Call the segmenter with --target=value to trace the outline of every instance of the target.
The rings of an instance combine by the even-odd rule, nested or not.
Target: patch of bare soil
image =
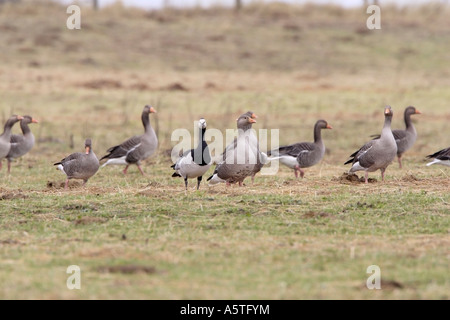
[[[152,274],[156,273],[156,268],[151,266],[129,265],[124,265],[120,266],[102,266],[98,268],[98,272],[105,273],[113,273],[132,274],[144,273],[147,274]]]
[[[380,284],[381,288],[381,290],[392,291],[398,289],[405,289],[409,286],[407,286],[395,280],[384,280],[382,279]],[[367,286],[365,282],[362,287],[367,290]]]
[[[414,182],[422,180],[418,178],[412,174],[408,174],[404,176],[403,176],[401,180],[407,182]]]
[[[209,81],[205,83],[204,88],[206,89],[211,89],[209,90],[216,89],[218,88],[216,84],[213,82],[212,82]]]
[[[302,218],[306,218],[304,219],[311,218],[321,218],[330,217],[331,215],[327,213],[323,212],[309,212],[302,215]]]
[[[359,176],[353,173],[344,172],[341,176],[332,178],[332,181],[336,181],[341,183],[350,184],[355,184],[364,183],[365,181],[364,176],[358,177]],[[377,179],[373,178],[369,178],[368,181],[370,183],[376,183],[377,181]]]
[[[403,289],[405,288],[405,285],[395,280],[381,280],[381,288],[385,290]]]
[[[90,89],[98,89],[96,90],[103,89],[119,89],[123,87],[122,83],[120,81],[111,79],[94,79],[96,80],[87,81],[80,84],[79,85],[79,86]]]
[[[20,244],[20,242],[16,240],[11,239],[8,239],[4,240],[0,240],[0,245],[9,245]]]
[[[174,91],[188,91],[188,90],[183,84],[176,82],[174,83],[173,83],[161,88],[161,90]]]
[[[65,182],[59,182],[51,181],[47,181],[47,188],[50,189],[64,189],[65,185]],[[84,185],[81,182],[75,181],[70,181],[69,184],[69,189],[82,187],[80,186]]]
[[[97,223],[104,223],[108,220],[104,218],[94,217],[82,217],[82,218],[74,220],[73,223],[76,225],[87,225]]]
[[[28,196],[23,193],[21,192],[23,191],[7,191],[0,193],[0,201],[5,200],[24,199],[28,197]]]
[[[140,91],[147,91],[151,89],[148,85],[142,82],[138,82],[129,86],[129,89]]]

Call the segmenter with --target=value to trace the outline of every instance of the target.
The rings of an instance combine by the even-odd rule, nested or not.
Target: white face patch
[[[202,117],[199,121],[199,124],[198,125],[200,129],[202,129],[206,128],[206,120],[203,118]]]

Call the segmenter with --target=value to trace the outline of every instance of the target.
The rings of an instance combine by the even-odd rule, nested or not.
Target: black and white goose
[[[321,161],[325,153],[325,146],[322,139],[321,130],[324,129],[333,129],[325,120],[318,120],[314,127],[314,142],[304,142],[292,144],[287,146],[283,146],[275,150],[269,151],[270,161],[279,159],[282,164],[294,170],[294,174],[298,179],[298,171],[300,175],[303,179],[305,172],[301,169],[313,166]]]
[[[8,174],[11,170],[11,164],[13,160],[21,157],[29,152],[33,147],[35,143],[35,138],[28,125],[32,123],[38,123],[38,121],[30,116],[26,115],[20,120],[20,124],[23,135],[12,135],[10,140],[11,144],[11,148],[7,156],[8,164]]]
[[[67,177],[65,184],[65,189],[68,189],[69,179],[80,179],[84,181],[83,185],[85,185],[90,178],[95,175],[99,168],[99,161],[92,149],[92,144],[91,139],[86,139],[85,144],[85,153],[74,153],[54,164],[60,170],[64,173]]]
[[[198,122],[199,132],[199,139],[198,146],[194,149],[186,151],[183,155],[175,164],[171,166],[175,171],[171,177],[180,177],[184,178],[186,191],[188,187],[188,179],[192,179],[197,178],[197,190],[198,190],[204,174],[208,171],[212,163],[210,151],[207,143],[205,140],[205,135],[207,124],[205,119],[201,118]]]
[[[394,137],[397,145],[397,154],[399,166],[400,170],[402,167],[402,155],[413,146],[417,138],[417,132],[411,120],[411,116],[417,114],[421,114],[421,112],[412,106],[408,106],[404,112],[404,120],[406,128],[404,130],[398,129],[392,131]],[[378,134],[374,139],[379,139],[380,137]]]
[[[434,164],[438,164],[448,166],[450,166],[450,146],[449,148],[443,149],[433,154],[427,156],[428,159],[435,159],[427,164],[427,166],[430,166]]]
[[[384,111],[385,119],[384,126],[382,130],[380,138],[375,140],[372,140],[367,143],[357,151],[350,156],[351,158],[345,164],[352,163],[352,168],[348,171],[351,173],[359,171],[365,171],[365,183],[368,183],[368,172],[373,172],[377,170],[381,170],[382,179],[384,182],[384,174],[386,169],[392,162],[394,160],[397,153],[397,145],[391,130],[391,125],[393,114],[391,107],[387,106]]]
[[[142,175],[145,175],[141,167],[141,162],[151,156],[156,151],[158,144],[158,140],[155,132],[150,123],[150,119],[149,117],[150,113],[156,113],[156,110],[151,106],[146,106],[144,107],[141,118],[145,131],[144,135],[135,136],[127,140],[121,144],[110,148],[106,151],[109,153],[102,157],[100,160],[108,159],[102,166],[103,167],[107,165],[124,165],[126,166],[122,173],[126,174],[129,166],[133,164],[137,165],[138,168]]]
[[[4,131],[0,136],[0,171],[2,167],[2,160],[7,157],[11,149],[11,131],[14,124],[18,122],[24,118],[22,116],[12,115],[6,122],[4,126]]]

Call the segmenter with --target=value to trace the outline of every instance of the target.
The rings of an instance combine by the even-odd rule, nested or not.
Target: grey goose
[[[434,160],[428,163],[427,162],[427,166],[430,166],[434,164],[438,164],[448,166],[450,166],[450,146],[449,148],[443,149],[434,153],[435,154],[428,155],[427,158],[432,159],[434,158]]]
[[[20,125],[23,135],[12,135],[10,140],[11,144],[11,148],[7,156],[8,164],[8,174],[11,170],[11,164],[13,160],[21,157],[29,152],[33,147],[35,143],[35,138],[28,125],[32,123],[38,123],[38,121],[30,116],[26,115],[20,121]]]
[[[314,142],[302,142],[280,147],[279,149],[272,150],[268,153],[270,157],[269,160],[271,161],[279,159],[282,164],[294,170],[294,174],[298,179],[298,172],[303,179],[305,172],[301,169],[313,166],[321,161],[325,153],[325,146],[322,139],[321,130],[324,129],[332,129],[332,126],[328,124],[326,120],[319,120],[315,123],[314,130]]]
[[[171,166],[175,171],[171,177],[182,177],[185,182],[185,187],[187,191],[188,185],[188,179],[192,179],[197,178],[197,190],[198,190],[204,174],[207,172],[211,165],[212,161],[210,151],[207,143],[205,140],[205,135],[207,124],[205,119],[201,118],[198,122],[199,134],[199,139],[197,147],[194,149],[189,150],[184,153],[182,157],[179,158],[175,164]]]
[[[246,177],[253,175],[260,159],[259,152],[259,146],[258,141],[252,130],[252,124],[257,122],[253,117],[243,113],[237,120],[238,136],[234,141],[234,142],[227,146],[223,154],[220,162],[218,163],[212,176],[207,179],[210,185],[214,185],[219,183],[226,182],[228,186],[233,183],[238,183],[241,187]]]
[[[391,125],[393,114],[391,107],[387,106],[384,110],[385,119],[383,128],[379,139],[371,140],[350,156],[351,158],[345,164],[353,163],[349,172],[352,173],[359,171],[365,171],[365,183],[368,183],[368,172],[373,172],[377,170],[381,170],[382,180],[384,181],[385,170],[391,163],[394,160],[397,153],[397,145],[391,129]]]
[[[158,146],[158,140],[155,132],[150,123],[150,113],[156,113],[156,110],[152,106],[146,105],[143,110],[141,118],[145,131],[142,135],[132,137],[121,144],[110,148],[106,151],[109,152],[99,160],[101,161],[105,159],[108,160],[101,166],[103,167],[107,165],[124,165],[126,166],[122,173],[126,174],[129,166],[135,163],[142,175],[145,175],[141,167],[141,162],[151,156],[156,150]]]
[[[60,170],[64,173],[67,177],[65,184],[65,189],[69,188],[68,185],[70,179],[80,179],[84,181],[83,185],[85,185],[90,178],[95,175],[99,168],[99,161],[92,149],[92,143],[91,139],[85,139],[85,153],[74,153],[61,160],[61,161],[54,164]]]
[[[404,120],[406,128],[403,130],[397,129],[392,131],[394,137],[397,145],[397,154],[399,166],[400,170],[402,167],[402,155],[413,146],[417,138],[417,133],[415,128],[411,120],[411,116],[415,114],[420,114],[422,113],[413,106],[408,106],[404,112]],[[374,139],[378,139],[381,137],[377,134]]]
[[[23,116],[13,115],[6,122],[4,126],[4,131],[0,136],[0,171],[2,167],[2,160],[7,157],[10,151],[11,147],[11,132],[13,125],[23,119]]]
[[[261,171],[262,167],[267,163],[268,163],[268,158],[267,154],[261,151],[259,151],[259,155],[257,161],[257,165],[255,166],[252,174],[251,177],[252,185],[254,182],[254,180],[257,173]],[[244,114],[255,120],[259,117],[252,111],[249,111]],[[251,134],[254,135],[254,133],[252,130]]]

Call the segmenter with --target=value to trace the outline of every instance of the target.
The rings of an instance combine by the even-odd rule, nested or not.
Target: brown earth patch
[[[122,265],[120,266],[102,266],[97,269],[99,273],[111,273],[132,274],[140,274],[138,273],[152,274],[156,273],[156,268],[152,266],[129,265]]]
[[[16,191],[11,191],[13,192],[5,192],[0,194],[0,201],[2,200],[6,200],[23,199],[27,199],[25,198],[29,197],[20,191],[14,192]]]

